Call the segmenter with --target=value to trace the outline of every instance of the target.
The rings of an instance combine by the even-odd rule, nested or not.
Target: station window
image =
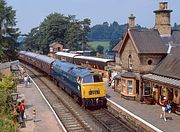
[[[132,69],[132,56],[130,54],[128,57],[128,65],[129,69]]]
[[[126,93],[126,80],[122,79],[122,89],[123,93]]]
[[[150,82],[145,82],[144,85],[144,95],[150,95],[151,91],[150,86]]]
[[[132,80],[128,80],[128,92],[129,94],[133,94],[133,91]]]
[[[147,61],[148,65],[151,65],[153,61],[150,59]]]

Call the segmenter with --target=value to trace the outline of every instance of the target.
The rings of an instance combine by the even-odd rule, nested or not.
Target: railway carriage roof
[[[50,64],[54,61],[56,60],[54,59],[44,55],[37,55],[39,56],[35,56],[37,57],[35,58],[39,60]]]
[[[74,58],[78,59],[82,59],[86,60],[95,61],[107,63],[108,62],[114,62],[114,60],[112,59],[99,58],[95,57],[83,56],[75,56]]]
[[[25,54],[27,52],[25,51],[20,51],[19,54]]]
[[[47,56],[38,54],[36,53],[24,51],[21,51],[18,53],[22,54],[32,57],[33,57],[44,62],[46,62],[50,64],[54,61],[56,60]]]
[[[64,71],[65,72],[67,72],[75,76],[83,77],[89,74],[97,74],[97,73],[82,67],[75,65],[70,63],[57,60],[53,63],[53,68],[56,67],[57,69],[57,67]]]
[[[22,54],[32,57],[36,57],[38,54],[26,51],[20,51],[20,54]]]
[[[76,56],[80,54],[76,54],[64,52],[57,52],[56,55],[61,56],[69,57],[74,58],[72,57]]]

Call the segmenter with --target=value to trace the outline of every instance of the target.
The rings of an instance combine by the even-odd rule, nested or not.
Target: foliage
[[[101,25],[96,25],[92,27],[90,33],[89,31],[88,37],[91,42],[91,40],[94,41],[110,41],[116,39],[118,39],[122,37],[127,27],[127,26],[125,23],[124,25],[120,25],[116,22],[114,22],[111,24],[107,23],[109,22],[105,22]]]
[[[98,45],[96,50],[98,50],[96,51],[100,54],[103,54],[104,50],[104,47],[100,45]]]
[[[179,25],[176,23],[173,24],[175,25],[171,28],[174,30],[180,30],[180,23]]]
[[[15,17],[16,13],[12,8],[11,6],[7,6],[6,2],[4,0],[0,0],[0,45],[0,62],[6,62],[4,61],[14,60],[16,56],[16,52],[17,46],[16,40],[19,34],[17,33],[18,29],[13,27],[17,26],[16,25]]]
[[[111,24],[110,24],[107,22],[105,22],[101,25],[96,25],[92,27],[90,32],[88,33],[88,37],[89,41],[108,41],[110,42],[109,45],[108,51],[111,51],[118,43],[123,37],[125,32],[126,32],[127,28],[127,24],[120,25],[115,21]],[[141,25],[136,25],[136,27],[134,28],[141,29],[147,29],[144,27],[139,26]]]
[[[1,79],[0,84],[0,90],[10,91],[14,89],[16,86],[17,85],[15,81],[14,82],[14,77],[10,76],[5,76]]]
[[[69,25],[67,30],[65,34],[65,48],[70,48],[72,50],[84,50],[88,49],[87,40],[87,32],[89,32],[90,28],[89,29],[90,21],[89,19],[85,19],[82,21],[73,20]]]
[[[88,42],[88,45],[94,50],[96,50],[99,44],[100,45],[104,47],[104,51],[108,50],[109,48],[109,42],[107,41],[90,41],[92,42]]]
[[[85,50],[88,47],[87,42],[87,32],[91,29],[89,28],[90,22],[90,20],[89,19],[85,19],[82,21],[80,21],[76,20],[74,15],[65,16],[62,14],[57,13],[53,13],[49,15],[48,15],[40,25],[40,26],[37,27],[32,29],[30,33],[27,36],[27,38],[25,42],[26,44],[25,49],[33,51],[33,50],[42,52],[44,54],[48,54],[49,50],[49,45],[53,43],[54,42],[58,42],[62,44],[65,48],[69,48],[71,50],[81,50],[81,49],[83,46]]]
[[[17,85],[12,76],[6,76],[5,78],[5,76],[1,78],[0,85],[0,130],[3,131],[13,131],[15,126],[14,126],[12,118],[12,103],[11,105],[10,95],[13,89],[15,89],[16,85]]]
[[[14,127],[15,127],[12,120],[11,120],[7,118],[3,119],[4,118],[0,118],[0,128],[1,132],[13,132],[14,131]]]

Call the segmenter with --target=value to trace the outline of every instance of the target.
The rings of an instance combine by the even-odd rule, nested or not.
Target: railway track
[[[74,132],[78,131],[79,132],[92,131],[97,132],[95,131],[102,132],[120,132],[127,132],[135,131],[131,129],[125,124],[115,117],[105,109],[101,109],[93,110],[83,109],[69,96],[61,89],[56,86],[53,82],[44,75],[41,73],[28,66],[23,65],[23,67],[27,68],[27,70],[29,74],[38,85],[45,96],[50,103],[52,107],[55,111],[61,121],[68,132]]]
[[[83,122],[80,120],[79,119],[76,115],[72,110],[70,106],[67,105],[69,104],[64,103],[65,101],[58,97],[56,94],[59,94],[60,97],[62,94],[55,90],[50,89],[56,87],[52,84],[48,82],[50,81],[41,73],[39,73],[30,67],[27,67],[26,65],[26,71],[27,69],[28,73],[36,83],[39,87],[45,96],[46,98],[50,103],[52,107],[55,111],[60,120],[61,121],[68,132],[83,132],[88,131],[91,129],[87,127],[89,126],[85,126]]]
[[[106,127],[108,131],[113,132],[129,132],[134,131],[130,128],[124,123],[115,117],[110,113],[106,110],[108,109],[99,109],[94,111],[90,111],[90,109],[88,112],[102,124]]]

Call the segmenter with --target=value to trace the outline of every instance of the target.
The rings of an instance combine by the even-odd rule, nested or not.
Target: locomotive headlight
[[[80,90],[80,86],[78,84],[78,90]]]

